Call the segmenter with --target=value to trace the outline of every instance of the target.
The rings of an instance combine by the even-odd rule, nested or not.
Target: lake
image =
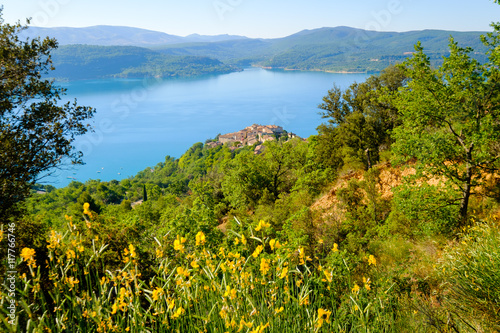
[[[237,131],[255,123],[265,125],[275,124],[302,137],[307,137],[317,133],[316,128],[324,121],[318,113],[318,106],[329,89],[335,85],[345,88],[355,81],[362,82],[367,78],[368,74],[340,74],[316,72],[282,71],[248,68],[241,72],[193,78],[157,79],[109,79],[63,82],[57,83],[67,89],[66,99],[77,98],[79,104],[95,107],[97,111],[91,123],[95,131],[77,139],[75,146],[84,153],[85,166],[73,166],[66,164],[52,176],[44,179],[43,183],[61,187],[73,180],[84,182],[89,179],[118,180],[134,175],[139,171],[163,161],[167,155],[178,158],[193,144],[223,134]]]

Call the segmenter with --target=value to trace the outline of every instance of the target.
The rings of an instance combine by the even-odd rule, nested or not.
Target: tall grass
[[[459,322],[466,324],[473,331],[481,330],[492,331],[500,331],[500,226],[495,219],[491,218],[492,222],[488,223],[478,223],[465,229],[459,245],[450,248],[443,260],[440,267],[442,278],[445,282],[444,289],[444,300],[450,309],[456,316]]]
[[[64,234],[52,230],[47,240],[49,258],[46,263],[37,262],[35,252],[27,248],[23,253],[23,264],[29,270],[21,276],[18,286],[16,325],[10,325],[5,318],[7,301],[6,290],[2,290],[2,331],[49,332],[337,332],[400,332],[405,330],[400,324],[402,315],[394,285],[379,276],[377,259],[371,255],[355,260],[336,245],[319,259],[302,247],[292,247],[268,236],[268,224],[262,222],[248,233],[228,232],[225,245],[215,249],[201,231],[193,239],[187,239],[179,235],[171,241],[161,242],[155,238],[154,250],[140,253],[133,243],[122,249],[120,267],[109,268],[104,259],[107,245],[96,237],[89,239],[92,217],[85,226],[77,227],[70,222]],[[141,265],[142,260],[153,263],[147,276],[142,276]]]

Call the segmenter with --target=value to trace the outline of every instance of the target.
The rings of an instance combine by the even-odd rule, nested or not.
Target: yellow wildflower
[[[129,244],[130,255],[132,258],[136,257],[135,247],[131,244]]]
[[[118,309],[118,307],[117,303],[114,303],[112,306],[112,310],[111,314],[116,314],[116,313]]]
[[[287,277],[288,271],[288,267],[283,267],[280,275],[279,278],[282,279],[286,277]]]
[[[158,287],[152,292],[152,297],[153,301],[157,301],[163,294],[163,292],[164,292],[162,288]]]
[[[369,266],[370,265],[374,265],[375,267],[376,263],[376,260],[374,256],[372,255],[370,255],[368,259]]]
[[[184,315],[185,310],[181,307],[179,307],[173,315],[172,318],[175,319],[179,318],[183,313]]]
[[[256,226],[255,231],[259,231],[263,228],[271,227],[270,226],[270,224],[265,222],[266,221],[260,220],[257,227]]]
[[[338,244],[336,243],[333,244],[332,252],[338,252],[339,251],[338,248]]]
[[[50,250],[55,250],[56,248],[59,244],[62,238],[62,235],[58,233],[57,233],[53,230],[51,230],[51,233],[49,237],[49,242],[48,240],[49,245],[47,245],[47,248]]]
[[[244,235],[242,235],[241,238],[241,243],[244,245],[248,244],[247,243],[247,241]]]
[[[279,314],[279,313],[284,311],[284,307],[283,306],[278,309],[275,309],[275,314]]]
[[[177,275],[182,276],[188,277],[190,275],[189,271],[188,271],[182,267],[177,267],[176,272],[177,270]]]
[[[257,258],[262,251],[263,251],[264,247],[262,245],[258,245],[254,251],[252,255],[255,258]]]
[[[85,204],[84,202],[83,209],[84,209],[83,214],[85,214],[91,216],[91,213],[89,209],[90,205],[90,204],[86,202]]]
[[[274,250],[275,248],[278,249],[282,246],[281,245],[279,241],[280,240],[272,239],[271,239],[269,243],[271,248],[271,250],[275,251]]]
[[[298,251],[299,255],[299,264],[301,265],[305,264],[305,252],[303,247],[299,247]]]
[[[261,273],[264,275],[266,275],[270,268],[269,261],[270,263],[270,259],[261,258],[260,269]]]
[[[332,274],[333,276],[332,272],[326,269],[324,270],[323,271],[323,272],[325,276],[327,281],[330,283],[332,282]]]
[[[167,299],[168,308],[171,309],[173,309],[175,306],[175,299],[169,299],[171,298]]]
[[[35,250],[30,248],[23,248],[20,255],[23,259],[25,262],[26,260],[29,267],[35,268],[36,266],[36,262],[34,258],[35,254]]]
[[[251,333],[260,333],[264,332],[265,328],[269,327],[269,323],[264,324],[266,325],[261,325],[257,326],[254,330],[251,331]]]
[[[360,289],[360,288],[355,282],[353,289],[352,287],[352,292],[354,293],[358,293]]]
[[[204,245],[206,241],[205,234],[201,231],[199,231],[196,235],[196,246]]]
[[[370,282],[371,284],[371,282],[369,278],[367,280],[364,276],[363,278],[363,281],[365,289],[369,291],[370,290],[371,290]]]
[[[79,280],[74,278],[75,277],[66,277],[66,283],[69,285],[71,289],[74,288],[75,285],[79,283]]]
[[[244,319],[241,319],[240,322],[239,327],[237,332],[243,331],[244,327],[251,328],[253,324],[253,322],[245,322]]]
[[[318,322],[317,324],[318,328],[322,327],[322,326],[324,322],[329,323],[330,315],[331,315],[331,311],[325,310],[321,308],[319,309],[318,310]]]
[[[235,237],[234,241],[233,241],[235,246],[237,246],[238,245],[240,241],[238,237]]]
[[[186,238],[184,237],[180,237],[178,234],[177,237],[175,241],[174,242],[174,249],[177,251],[181,251],[179,252],[184,253],[185,249],[184,245],[182,245],[186,242]]]
[[[190,266],[191,264],[191,267],[195,269],[199,267],[199,265],[197,261],[196,260],[192,260],[194,261],[191,261]]]
[[[66,255],[68,260],[74,259],[76,256],[75,252],[72,250],[70,249],[66,251]]]
[[[123,255],[125,256],[124,260],[124,263],[128,263],[131,257],[132,258],[136,257],[135,247],[131,244],[129,244],[129,247],[124,249]],[[130,255],[130,258],[129,257]]]

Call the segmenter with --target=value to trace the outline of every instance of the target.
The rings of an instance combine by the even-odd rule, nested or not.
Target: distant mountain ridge
[[[52,28],[34,27],[29,27],[22,35],[32,38],[40,36],[44,37],[48,36],[57,39],[60,45],[83,44],[105,46],[135,46],[148,47],[172,44],[199,42],[218,42],[227,40],[244,39],[248,37],[227,35],[206,36],[194,34],[184,37],[169,34],[161,32],[138,28],[122,26],[114,26],[101,25],[81,28],[63,27]]]
[[[488,32],[465,32],[434,30],[399,32],[384,32],[370,31],[342,26],[333,28],[327,27],[310,30],[304,30],[283,38],[266,39],[227,35],[205,36],[195,34],[184,37],[176,36],[154,31],[128,27],[96,26],[85,28],[29,28],[23,33],[30,37],[50,35],[56,38],[61,46],[59,50],[54,50],[54,64],[56,68],[60,67],[60,61],[64,58],[64,62],[77,64],[82,73],[86,73],[85,66],[98,63],[103,69],[99,74],[104,76],[143,75],[139,73],[152,73],[152,69],[167,66],[169,71],[158,70],[168,76],[177,76],[175,69],[189,76],[205,73],[225,73],[237,70],[242,67],[255,66],[274,69],[343,72],[378,72],[390,65],[402,62],[413,53],[415,44],[420,41],[433,65],[438,65],[447,54],[450,35],[463,47],[472,47],[476,52],[471,55],[484,62],[486,49],[479,38]],[[67,47],[76,44],[80,45],[75,56],[84,59],[93,58],[91,63],[72,62],[72,54],[67,52]],[[106,63],[116,70],[114,55],[121,57],[119,72],[106,71]],[[144,50],[108,49],[104,47],[140,47]],[[65,74],[71,75],[70,67],[66,67]],[[182,66],[190,67],[194,70],[184,71]],[[87,73],[98,73],[89,67]],[[99,49],[88,47],[96,45],[103,47]],[[136,54],[138,63],[133,63]],[[88,56],[84,52],[93,52]],[[195,60],[195,64],[187,64]],[[59,57],[62,51],[64,57]]]

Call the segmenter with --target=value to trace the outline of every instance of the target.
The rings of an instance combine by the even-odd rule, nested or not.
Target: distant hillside
[[[290,36],[272,41],[274,53],[272,57],[259,64],[263,66],[277,68],[310,70],[351,71],[369,72],[382,70],[389,65],[402,61],[414,51],[414,45],[420,40],[427,53],[436,64],[440,62],[442,57],[448,53],[449,36],[453,36],[458,43],[463,46],[469,46],[483,54],[485,49],[480,40],[480,36],[486,32],[462,32],[435,30],[414,31],[401,33],[393,32],[382,32],[368,31],[346,27],[338,27],[309,30],[305,30]]]
[[[227,35],[206,36],[195,34],[184,37],[143,29],[131,27],[99,25],[101,26],[96,26],[81,28],[62,27],[54,28],[30,27],[24,32],[24,36],[32,38],[39,36],[56,38],[60,45],[81,44],[108,46],[137,46],[148,47],[161,45],[196,42],[218,42],[226,40],[244,39],[247,37]]]
[[[54,53],[55,65],[60,75],[71,78],[72,71],[79,72],[78,76],[143,75],[159,68],[162,75],[197,75],[207,73],[224,73],[245,66],[256,66],[289,70],[298,70],[346,72],[377,72],[392,64],[401,62],[412,54],[415,44],[420,41],[434,64],[438,65],[447,52],[450,35],[462,46],[469,46],[478,51],[472,55],[481,61],[485,60],[485,49],[479,37],[487,32],[462,32],[435,30],[413,31],[400,33],[396,32],[376,32],[346,27],[324,28],[302,31],[284,38],[268,39],[251,39],[246,37],[226,35],[212,36],[193,35],[181,37],[148,30],[126,27],[97,26],[87,28],[37,28],[31,27],[25,32],[33,36],[40,35],[50,35],[58,39],[62,49]],[[120,49],[95,48],[88,45],[113,46],[129,47]],[[65,44],[88,44],[87,47],[70,46]],[[133,46],[148,47],[134,49]]]
[[[298,33],[287,37],[276,39],[251,39],[210,43],[204,43],[168,45],[157,50],[168,54],[185,55],[205,55],[219,59],[225,62],[241,65],[255,65],[264,67],[297,70],[309,70],[363,72],[377,72],[392,64],[402,61],[414,51],[414,45],[420,41],[435,64],[439,63],[442,57],[448,53],[449,36],[453,36],[460,45],[472,47],[484,55],[484,47],[481,43],[479,36],[487,32],[462,32],[430,30],[406,32],[402,33],[392,32],[380,32],[368,31],[346,27],[337,27],[302,31]]]
[[[127,46],[100,46],[78,45],[66,45],[54,50],[52,54],[55,71],[51,72],[50,76],[63,79],[88,79],[118,77],[143,77],[147,76],[162,77],[181,77],[211,74],[217,74],[233,72],[240,69],[226,65],[218,60],[199,56],[179,56],[162,54],[146,48]]]
[[[294,70],[312,70],[358,72],[377,72],[392,64],[403,61],[414,52],[414,45],[420,41],[435,64],[439,63],[448,50],[449,39],[452,35],[461,46],[469,46],[478,51],[475,56],[480,60],[484,60],[484,48],[479,37],[487,32],[463,32],[436,30],[413,31],[400,33],[396,32],[378,32],[342,27],[305,30],[287,37],[272,39],[251,39],[227,41],[212,43],[198,43],[169,45],[156,50],[175,55],[204,55],[219,59],[225,62],[243,66],[247,65]]]

